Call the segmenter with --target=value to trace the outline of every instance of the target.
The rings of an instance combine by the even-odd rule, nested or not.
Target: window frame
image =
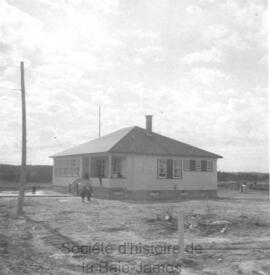
[[[123,165],[124,165],[123,161],[123,157],[118,156],[114,156],[112,157],[111,166],[111,178],[124,178],[124,169]]]
[[[183,177],[183,161],[182,159],[170,158],[158,158],[157,161],[157,178],[160,179],[173,180],[182,179]],[[178,169],[180,169],[180,175],[178,176],[175,175],[175,166],[177,162],[178,164]],[[161,176],[161,165],[164,165],[165,172],[163,176]],[[172,171],[168,171],[169,168]]]
[[[192,158],[194,159],[187,159],[183,160],[183,171],[190,172],[214,172],[214,160],[212,159],[196,159]],[[205,163],[206,161],[206,165],[205,167]]]
[[[214,170],[214,165],[213,160],[207,160],[207,172],[213,172]]]
[[[182,164],[182,160],[177,159],[173,159],[173,174],[172,172],[173,176],[173,179],[181,179],[182,177],[182,176],[183,172],[182,174],[183,169]],[[180,170],[180,174],[179,176],[175,176],[175,163],[177,163],[177,161],[180,165],[179,166]]]
[[[77,158],[73,158],[69,159],[63,158],[65,159],[55,159],[54,166],[54,176],[57,177],[78,177],[80,172],[80,160]]]
[[[190,159],[189,162],[189,171],[192,172],[196,172],[197,171],[196,166],[197,168],[196,164],[196,160],[192,159]],[[192,166],[191,164],[192,162]],[[193,166],[194,164],[194,168]]]
[[[157,159],[157,177],[160,179],[167,179],[168,175],[167,170],[167,159]],[[165,164],[165,176],[160,176],[160,163],[161,163],[164,162]]]

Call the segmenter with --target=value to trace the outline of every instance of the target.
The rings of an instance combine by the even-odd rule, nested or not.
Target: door
[[[89,163],[89,157],[83,157],[82,170],[82,178],[84,178],[87,173],[90,178]]]

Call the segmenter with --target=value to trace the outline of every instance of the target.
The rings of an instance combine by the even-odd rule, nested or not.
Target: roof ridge
[[[130,128],[130,130],[119,140],[117,140],[119,141],[115,143],[108,151],[111,152],[109,151],[113,150],[113,148],[117,146],[123,139],[124,138],[129,134],[137,127],[139,126],[130,126],[132,127],[127,127],[126,129]],[[121,128],[124,129],[126,128]]]
[[[204,152],[213,154],[217,156],[222,157],[219,155],[206,150],[200,148],[189,144],[175,139],[170,137],[165,136],[161,134],[154,132],[153,132],[154,134],[162,137],[163,138],[169,139],[175,142],[180,143],[184,145],[186,145],[197,150],[199,149],[200,150]]]
[[[49,157],[65,156],[87,154],[106,152],[130,153],[151,154],[181,155],[186,156],[202,156],[218,158],[222,158],[221,156],[216,154],[175,139],[155,132],[150,135],[148,134],[146,129],[139,126],[132,126],[128,127],[125,127],[103,136],[83,143],[53,155]]]
[[[219,155],[206,150],[200,148],[189,144],[178,140],[161,134],[157,133],[153,131],[151,134],[154,136],[156,136],[172,141],[177,143],[183,145],[190,147],[190,149],[201,150],[199,151],[207,153],[213,155],[214,155],[219,158],[221,158],[223,157]],[[142,131],[146,132],[146,129],[139,126],[134,126],[132,130],[134,130],[136,128]],[[112,150],[118,143],[114,145],[110,150]],[[162,144],[159,144],[159,146],[162,146],[164,148]],[[128,134],[132,131],[130,131],[126,134]],[[120,142],[122,139],[118,141]],[[124,138],[126,135],[123,137]]]

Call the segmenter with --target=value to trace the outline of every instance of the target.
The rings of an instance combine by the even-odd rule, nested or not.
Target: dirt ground
[[[206,201],[197,200],[174,203],[137,203],[94,199],[89,203],[82,203],[79,197],[29,197],[25,198],[25,215],[21,218],[15,218],[16,198],[0,198],[0,274],[184,274],[231,274],[270,274],[270,209],[268,193],[256,192],[245,194],[233,191],[220,190],[219,199]],[[184,212],[184,220],[185,254],[184,259],[180,261],[176,250],[172,250],[178,243],[177,219],[179,210]]]

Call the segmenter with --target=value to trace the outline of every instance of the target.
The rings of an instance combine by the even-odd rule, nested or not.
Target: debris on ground
[[[116,201],[100,201],[100,205],[90,204],[82,205],[80,199],[73,197],[64,199],[69,203],[64,203],[54,198],[27,198],[25,204],[25,217],[18,219],[10,213],[16,208],[16,201],[12,198],[5,198],[0,201],[1,214],[0,219],[0,255],[1,259],[0,274],[64,274],[71,275],[80,273],[83,261],[87,263],[96,263],[102,261],[125,264],[137,267],[140,263],[149,264],[178,261],[178,255],[147,255],[142,253],[134,255],[120,254],[115,251],[110,255],[84,255],[75,251],[65,254],[61,249],[63,244],[69,248],[73,246],[77,247],[94,243],[113,244],[115,249],[125,242],[145,245],[178,244],[177,212],[180,206],[185,209],[184,223],[185,243],[191,247],[198,245],[202,246],[202,254],[197,254],[190,250],[185,252],[181,268],[181,274],[209,274],[252,274],[263,275],[270,274],[270,266],[268,262],[270,257],[270,225],[268,201],[263,201],[258,197],[255,207],[248,201],[229,200],[225,201],[208,201],[206,206],[205,201],[193,201],[171,204],[168,212],[168,204],[134,204]]]

